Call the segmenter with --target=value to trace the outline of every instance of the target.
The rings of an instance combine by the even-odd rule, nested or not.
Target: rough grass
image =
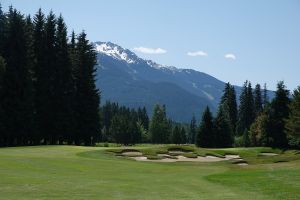
[[[232,154],[238,154],[247,160],[249,166],[237,166],[228,161],[213,163],[184,162],[180,163],[164,163],[140,162],[124,157],[116,157],[114,153],[106,151],[107,147],[46,146],[30,147],[0,148],[0,199],[98,199],[113,200],[120,199],[124,200],[181,199],[195,200],[208,199],[240,199],[247,200],[254,199],[258,200],[279,199],[300,199],[300,154],[296,154],[293,150],[281,152],[278,158],[257,156],[260,152],[265,151],[277,152],[278,150],[262,148],[210,149],[199,149],[192,147],[195,153],[204,155],[210,152],[221,155]],[[169,146],[155,145],[144,145],[129,148],[137,149],[143,153],[154,154],[153,152],[166,150]],[[119,147],[111,147],[118,153],[122,152]],[[273,163],[279,160],[285,160],[289,162]]]

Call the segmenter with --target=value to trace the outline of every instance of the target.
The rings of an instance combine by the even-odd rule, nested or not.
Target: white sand
[[[140,156],[144,155],[140,152],[136,152],[135,151],[131,152],[123,152],[122,155],[130,157]]]
[[[279,154],[274,153],[260,153],[260,155],[267,156],[275,156]]]
[[[144,156],[133,157],[133,159],[137,160],[138,161],[142,161],[159,162],[216,162],[220,161],[229,160],[242,159],[238,156],[240,155],[226,155],[225,158],[222,158],[214,156],[204,156],[206,157],[199,156],[196,158],[188,158],[180,155],[175,157],[178,159],[165,158],[157,160],[151,160]],[[170,156],[167,154],[158,154],[158,156]]]
[[[236,165],[243,166],[247,166],[249,164],[247,163],[239,163]]]

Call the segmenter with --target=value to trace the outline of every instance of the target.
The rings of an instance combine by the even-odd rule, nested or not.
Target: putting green
[[[120,158],[104,150],[108,148],[98,147],[54,146],[38,146],[30,147],[0,148],[0,199],[122,199],[126,200],[157,199],[198,199],[253,199],[257,200],[278,199],[300,199],[300,165],[299,154],[288,153],[281,155],[281,159],[285,157],[287,162],[272,163],[263,161],[274,159],[275,156],[263,157],[252,152],[262,152],[262,148],[238,149],[227,149],[232,152],[239,154],[248,159],[249,166],[240,166],[232,164],[228,161],[212,163],[190,162],[184,162],[164,163],[135,161],[129,158]],[[217,150],[217,152],[228,151],[224,150]]]

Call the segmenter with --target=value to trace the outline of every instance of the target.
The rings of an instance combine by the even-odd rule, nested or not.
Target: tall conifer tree
[[[205,111],[203,112],[202,119],[200,124],[199,129],[197,133],[196,141],[196,145],[199,147],[210,147],[210,148],[215,146],[215,137],[213,129],[213,119],[212,114],[209,109],[209,107],[206,107]]]
[[[92,145],[100,133],[100,119],[99,115],[100,95],[98,90],[95,85],[96,59],[96,55],[93,47],[86,38],[86,35],[83,31],[78,37],[78,41],[76,45],[76,56],[77,58],[75,75],[76,87],[76,97],[75,95],[76,103],[76,131],[77,133],[76,144],[80,144],[82,142],[86,145]]]

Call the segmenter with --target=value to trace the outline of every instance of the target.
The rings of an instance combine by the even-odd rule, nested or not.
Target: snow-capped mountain
[[[199,118],[206,106],[209,106],[213,112],[216,111],[225,83],[207,74],[190,69],[182,69],[158,64],[153,61],[140,58],[133,52],[110,42],[95,42],[94,45],[98,55],[97,86],[101,92],[101,99],[102,103],[108,100],[114,101],[126,106],[135,108],[141,106],[145,106],[151,115],[154,103],[166,104],[167,109],[167,113],[174,121],[189,122],[194,113]],[[236,87],[236,91],[239,96],[240,91],[240,87]]]

